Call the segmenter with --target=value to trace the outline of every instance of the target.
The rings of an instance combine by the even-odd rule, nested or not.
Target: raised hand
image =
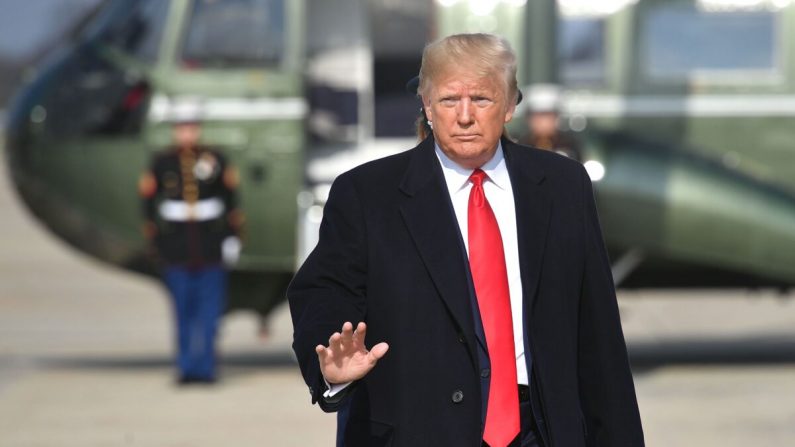
[[[369,352],[365,345],[366,323],[360,322],[354,332],[352,323],[346,321],[342,327],[342,333],[336,332],[329,338],[329,346],[318,345],[315,349],[318,356],[321,371],[326,381],[332,384],[338,384],[352,382],[365,376],[385,354],[389,348],[388,344],[383,342],[375,345]]]

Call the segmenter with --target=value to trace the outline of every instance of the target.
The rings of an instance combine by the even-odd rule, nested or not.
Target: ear
[[[505,115],[504,122],[506,123],[510,122],[513,117],[514,114],[516,109],[516,105],[515,102],[510,105],[509,106],[507,110]]]
[[[432,111],[431,108],[430,103],[430,99],[425,96],[421,96],[421,98],[424,110],[426,116],[429,121],[433,121]]]

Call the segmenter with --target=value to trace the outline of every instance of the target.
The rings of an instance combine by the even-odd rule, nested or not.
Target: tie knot
[[[486,173],[480,169],[479,168],[474,170],[470,177],[470,181],[476,186],[482,186],[483,182],[486,177]]]

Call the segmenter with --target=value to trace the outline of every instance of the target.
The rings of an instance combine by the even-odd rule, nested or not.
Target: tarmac
[[[72,447],[145,446],[157,447],[250,446],[330,446],[334,444],[335,418],[310,405],[309,396],[290,350],[292,328],[284,305],[270,317],[270,335],[266,340],[259,337],[257,317],[243,312],[227,316],[221,330],[222,379],[216,386],[175,387],[172,360],[171,310],[165,294],[158,282],[100,263],[64,245],[28,215],[9,185],[5,168],[0,174],[0,447]],[[675,291],[644,290],[620,293],[619,298],[648,446],[741,447],[795,447],[795,295],[761,290]]]

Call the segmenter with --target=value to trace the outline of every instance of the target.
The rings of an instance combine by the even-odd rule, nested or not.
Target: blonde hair
[[[431,91],[433,81],[455,67],[464,67],[479,77],[488,77],[500,75],[504,78],[506,96],[505,101],[508,106],[515,104],[518,98],[517,67],[516,56],[507,40],[494,34],[474,33],[451,35],[428,44],[423,51],[417,94],[424,97]],[[425,118],[424,114],[416,121],[416,131],[419,140],[423,140],[429,135],[428,130],[425,126]],[[506,127],[502,131],[505,137],[510,138]]]
[[[507,95],[506,100],[508,104],[516,103],[518,89],[516,76],[517,68],[516,56],[507,40],[494,34],[475,33],[473,34],[459,34],[448,36],[427,45],[423,52],[419,78],[418,94],[424,96],[429,93],[434,80],[447,72],[453,67],[465,67],[477,75],[483,77],[489,77],[499,73],[504,77]]]

